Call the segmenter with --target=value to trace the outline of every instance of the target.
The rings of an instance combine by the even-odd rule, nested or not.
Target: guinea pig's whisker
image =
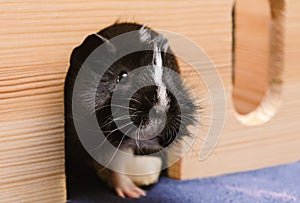
[[[128,107],[120,105],[112,104],[110,106],[122,108],[124,109],[137,110],[136,108]]]
[[[117,118],[114,118],[113,121],[117,121],[129,119],[131,118],[131,116],[125,115],[126,116],[121,116]]]
[[[170,143],[172,141],[172,137],[171,134],[165,134],[168,135],[168,139],[166,143]],[[173,133],[172,130],[169,132]]]
[[[109,105],[105,105],[98,108],[95,108],[96,111],[101,110],[105,108],[112,107],[112,106],[117,107],[124,108],[122,109],[127,109],[135,111],[138,109],[134,108],[133,108],[120,105],[110,104]]]
[[[195,119],[192,118],[192,115],[190,115],[191,117],[186,116],[182,115],[180,116],[184,118],[185,118],[193,122],[195,122]]]
[[[185,140],[183,139],[179,140],[178,138],[177,142],[183,146],[184,149],[186,145],[188,146],[189,150],[192,150],[192,152],[197,153],[199,152],[195,150],[197,149],[194,149],[193,145],[194,143],[195,142],[189,143]]]
[[[136,99],[132,98],[128,100],[133,101],[137,103],[142,104],[141,102]]]
[[[115,121],[125,120],[128,119],[128,120],[132,118],[132,117],[136,117],[139,115],[133,115],[127,116],[129,115],[123,115],[125,116],[121,116],[113,119],[112,118],[106,119],[108,120],[104,122],[102,126],[101,124],[101,127],[106,127],[111,124]]]
[[[133,122],[128,122],[130,123],[124,124],[124,125],[120,127],[115,129],[112,131],[110,132],[112,133],[118,130],[120,131],[126,127],[130,125],[134,125]]]
[[[103,127],[101,128],[106,127],[114,122],[115,121],[111,118],[107,118],[107,120],[100,126]]]
[[[92,149],[90,150],[93,151],[94,151],[100,148],[108,138],[112,133],[112,132],[106,136],[104,140],[103,138],[103,140],[99,145]]]
[[[153,102],[154,101],[149,101],[151,100],[147,97],[144,97],[144,98],[147,102],[152,104]]]
[[[101,106],[101,107],[97,109],[100,110],[104,108],[110,107],[112,105],[103,105],[105,106]]]
[[[125,133],[122,137],[121,141],[120,142],[116,148],[116,149],[108,163],[104,166],[104,168],[108,168],[107,167],[112,161],[116,155],[119,150],[120,147],[125,137]],[[128,132],[132,129],[131,127]]]
[[[202,126],[193,126],[193,127],[206,133],[207,131],[202,128],[203,124],[200,125]],[[174,119],[183,124],[186,126],[190,124],[185,123],[184,121],[179,119],[180,118],[174,118]]]
[[[188,152],[192,154],[192,156],[200,154],[198,153],[200,152],[195,149],[194,148],[193,146],[185,141],[181,141],[178,143],[182,145],[182,147],[184,147],[188,146],[188,150],[185,152]]]
[[[131,122],[129,123],[128,123],[120,128],[115,129],[112,131],[101,131],[104,132],[111,132],[107,135],[106,136],[104,140],[103,138],[103,141],[97,146],[93,149],[91,150],[94,151],[98,149],[100,148],[98,147],[101,147],[111,134],[112,134],[118,130],[122,129],[130,124],[134,124]],[[124,136],[131,130],[132,130],[133,127],[132,127],[122,136]]]
[[[98,145],[92,149],[91,150],[91,151],[95,151],[99,149],[104,143],[107,139],[107,136],[104,140],[103,138],[103,141]]]
[[[193,138],[193,143],[197,143],[196,144],[200,142],[201,144],[205,144],[211,148],[213,148],[213,146],[209,145],[206,140],[198,136],[193,136],[192,140]],[[178,142],[182,141],[178,138],[176,138],[176,141]],[[183,139],[181,139],[185,142],[187,142]],[[201,130],[200,127],[199,129]],[[204,132],[206,132],[205,130]]]
[[[133,110],[137,110],[138,109],[134,108],[118,105],[112,104],[110,105],[113,106],[121,108]]]
[[[141,102],[136,99],[132,98],[122,98],[122,100],[130,101],[134,101],[140,104],[143,104]]]
[[[142,147],[140,147],[139,142],[140,144],[141,134],[142,130],[141,132],[142,126],[142,124],[140,124],[138,130],[139,128],[138,135],[138,140],[137,138],[138,144],[138,148],[141,152],[145,154],[146,153]]]
[[[137,146],[140,151],[139,140],[139,135],[140,131],[138,128],[138,130],[135,134],[135,139],[134,139]]]
[[[187,126],[189,124],[187,123],[183,120],[179,118],[173,118],[181,124],[183,124]]]
[[[195,116],[195,113],[185,113],[180,115],[184,116],[188,116],[193,117]]]
[[[111,132],[104,138],[106,139],[102,139],[104,140],[97,146],[93,149],[91,150],[94,151],[98,149],[103,145],[106,140],[108,140],[108,138],[111,134],[117,130],[119,129],[116,129],[112,131],[102,131],[105,132]]]
[[[136,111],[132,114],[129,115],[132,117],[137,117],[138,115],[139,114],[143,112],[141,111]]]

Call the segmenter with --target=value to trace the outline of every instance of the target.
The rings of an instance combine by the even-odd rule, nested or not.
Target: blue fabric
[[[147,196],[136,200],[127,198],[123,199],[118,197],[102,183],[98,181],[93,184],[83,185],[71,185],[70,191],[71,203],[96,202],[116,202],[125,203],[130,202],[173,203],[185,203],[189,202],[194,203],[265,203],[293,203],[295,202],[300,203],[300,161],[296,163],[274,167],[259,170],[240,173],[209,178],[198,179],[183,181],[174,180],[166,177],[161,177],[158,184],[151,187],[146,188],[147,192]]]

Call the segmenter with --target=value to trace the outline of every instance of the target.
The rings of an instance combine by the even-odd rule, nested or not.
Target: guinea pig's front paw
[[[134,184],[130,178],[128,176],[114,172],[113,171],[108,181],[109,186],[113,188],[117,194],[119,196],[125,198],[125,197],[138,198],[141,196],[145,196],[146,194],[146,192]]]

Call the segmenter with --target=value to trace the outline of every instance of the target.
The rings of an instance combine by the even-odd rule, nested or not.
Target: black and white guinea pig
[[[125,33],[133,31],[137,31],[138,34],[132,36],[132,42],[127,42],[129,46],[145,46],[149,49],[128,54],[120,58],[108,67],[105,66],[106,62],[101,66],[101,56],[98,60],[97,67],[88,67],[91,69],[105,69],[103,75],[99,80],[91,81],[96,89],[96,93],[95,97],[85,96],[93,93],[86,87],[82,100],[94,98],[95,105],[92,109],[96,114],[98,123],[104,135],[111,144],[117,148],[122,149],[129,148],[133,150],[135,154],[145,155],[158,152],[175,142],[182,136],[189,134],[186,126],[194,124],[197,120],[195,114],[197,107],[188,90],[181,81],[174,82],[174,77],[161,68],[164,67],[171,70],[176,73],[180,73],[177,61],[170,48],[166,39],[161,35],[146,26],[134,23],[117,23],[102,30],[96,34],[89,35],[82,44],[74,49],[71,56],[70,65],[65,84],[65,122],[66,144],[66,156],[67,174],[76,174],[84,173],[89,170],[95,170],[95,161],[86,151],[79,140],[74,124],[74,115],[72,115],[72,99],[75,81],[77,76],[85,61],[96,48],[106,43],[107,45],[107,55],[114,55],[119,51],[117,46],[110,42],[111,39]],[[137,187],[128,179],[117,174],[116,172],[110,171],[110,177],[106,178],[110,186],[116,190],[117,194],[121,196],[138,197],[144,194],[144,191]],[[113,118],[112,105],[112,95],[117,86],[119,86],[118,91],[114,93],[122,99],[129,100],[129,107],[123,106],[116,107],[120,114],[123,110],[129,112],[129,117],[123,116]],[[143,80],[153,81],[152,85],[145,86],[129,94],[135,84]],[[142,67],[151,74],[140,72],[138,77],[134,77],[129,74]],[[114,119],[118,119],[125,128],[122,129],[116,124]],[[90,105],[91,101],[86,101],[87,111],[91,109],[88,105]],[[135,125],[135,129],[131,129],[127,124]],[[125,95],[132,95],[129,99]],[[96,74],[98,71],[90,71]]]

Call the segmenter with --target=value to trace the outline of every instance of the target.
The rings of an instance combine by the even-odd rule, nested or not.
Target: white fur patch
[[[151,35],[149,29],[145,26],[147,25],[143,25],[139,30],[140,37],[140,41],[143,42],[149,42],[151,39]]]
[[[153,75],[154,81],[158,88],[157,90],[158,102],[158,106],[160,106],[164,109],[166,109],[168,107],[169,101],[165,84],[164,84],[162,79],[163,75],[163,71],[162,62],[161,52],[156,43],[154,45],[153,63],[154,69],[154,73]]]
[[[156,36],[153,40],[154,43],[158,43],[157,44],[163,52],[167,52],[167,50],[169,46],[167,39],[162,35],[157,35],[159,36]]]
[[[150,44],[152,43],[156,43],[161,49],[164,52],[166,52],[169,46],[168,42],[164,36],[162,35],[158,35],[153,39],[151,39],[151,30],[150,30],[145,26],[147,25],[143,25],[139,30],[140,37],[140,41],[142,42],[146,42]]]
[[[168,48],[168,43],[166,39],[161,35],[157,35],[153,40],[151,37],[151,30],[150,30],[145,26],[147,25],[143,25],[139,30],[140,37],[140,41],[144,43],[152,44],[154,50],[153,57],[153,62],[154,70],[153,77],[155,84],[158,87],[157,92],[158,100],[158,104],[156,104],[166,110],[167,109],[169,104],[169,100],[167,94],[167,90],[165,85],[162,80],[163,76],[163,67],[162,60],[161,51],[166,52]]]

